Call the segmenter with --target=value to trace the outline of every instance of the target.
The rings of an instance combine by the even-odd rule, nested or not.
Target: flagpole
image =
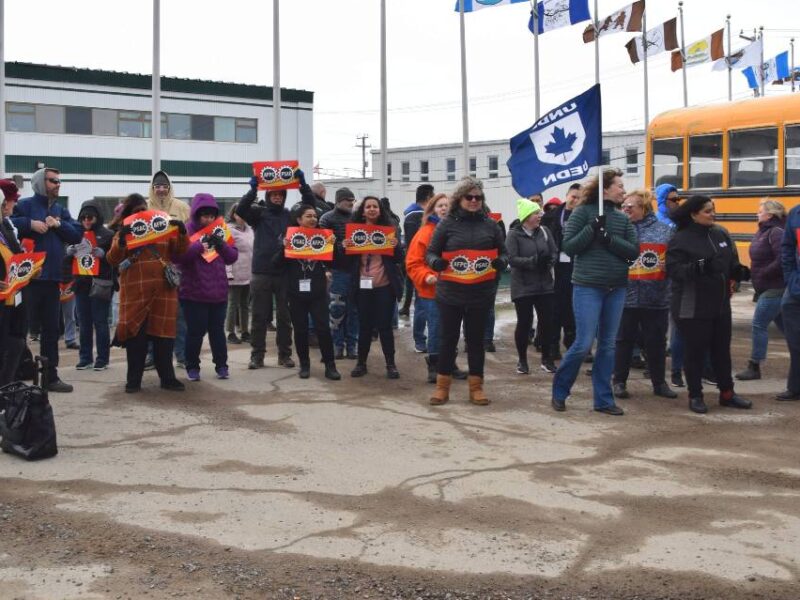
[[[686,58],[685,45],[684,28],[683,5],[683,0],[678,1],[680,19],[681,39],[682,74],[683,82],[683,97],[684,107],[688,107],[687,71],[686,70]]]
[[[279,31],[280,25],[280,0],[273,0],[273,160],[282,160],[281,151],[281,104],[280,69],[280,35]]]
[[[5,143],[6,133],[5,86],[5,72],[4,51],[5,35],[4,0],[0,0],[0,177],[5,177]]]
[[[468,111],[467,88],[466,51],[465,16],[465,4],[466,0],[459,0],[460,24],[461,60],[462,113],[462,134],[463,140],[464,170],[465,176],[469,175],[469,126]]]
[[[535,88],[535,117],[538,122],[540,116],[540,80],[539,57],[539,29],[538,8],[538,4],[537,0],[531,0],[533,20],[534,40],[534,60],[535,78],[534,82]]]
[[[791,58],[791,67],[790,71],[791,79],[791,92],[795,92],[795,72],[794,49],[794,38],[790,38]],[[0,4],[2,4],[2,0],[0,0]]]
[[[643,58],[644,78],[644,128],[646,133],[649,123],[649,96],[648,73],[648,53],[646,33],[647,33],[647,25],[646,18],[647,8],[643,12],[642,19],[643,37],[642,35],[644,54]]]
[[[731,51],[731,24],[730,20],[731,16],[729,13],[726,17],[727,39],[727,48],[726,59],[728,75],[728,100],[732,102],[732,66],[730,62]]]
[[[387,177],[387,149],[388,143],[387,139],[388,121],[387,90],[386,31],[386,0],[381,0],[380,13],[380,24],[381,28],[380,37],[380,45],[381,61],[380,65],[381,95],[380,99],[381,107],[380,124],[381,146],[380,150],[382,170],[381,179],[381,197],[386,197]]]
[[[152,95],[151,133],[152,143],[152,162],[151,169],[152,173],[158,172],[161,167],[161,155],[160,148],[161,136],[160,81],[160,0],[153,0],[153,19],[152,23],[153,31],[153,40]]]
[[[763,64],[764,66],[764,46],[763,42],[764,34],[764,27],[760,25],[759,30],[759,39],[761,40],[760,55],[759,77],[760,79],[760,94],[763,98],[765,94],[765,74]]]
[[[598,5],[598,0],[594,0],[594,16],[595,46],[595,83],[600,84],[599,51],[599,26],[600,28]],[[598,165],[597,169],[598,185],[598,213],[601,217],[603,214],[603,165]],[[601,124],[601,146],[602,144],[602,122]]]

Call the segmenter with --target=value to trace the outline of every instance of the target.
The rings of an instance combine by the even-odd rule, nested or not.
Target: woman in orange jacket
[[[425,359],[428,367],[428,382],[436,384],[439,347],[439,318],[438,309],[435,299],[435,288],[439,273],[430,268],[425,259],[426,252],[438,222],[448,214],[450,202],[446,194],[438,193],[427,204],[422,217],[422,225],[409,244],[406,256],[406,271],[417,291],[415,310],[424,310],[427,317],[428,336],[427,340],[428,355]],[[466,379],[466,374],[456,367],[452,375],[457,379]],[[432,396],[431,404],[441,404],[444,402],[436,402]]]

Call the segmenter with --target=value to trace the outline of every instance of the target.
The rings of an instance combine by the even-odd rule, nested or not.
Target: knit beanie
[[[341,201],[346,199],[350,199],[355,200],[355,196],[351,190],[346,187],[344,187],[337,190],[335,194],[335,203],[339,203]]]
[[[520,223],[523,223],[529,216],[542,210],[538,203],[525,199],[520,198],[517,201],[518,218]]]

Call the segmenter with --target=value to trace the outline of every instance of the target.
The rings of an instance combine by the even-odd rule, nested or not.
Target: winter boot
[[[736,379],[744,381],[753,380],[757,380],[761,379],[760,364],[757,362],[750,360],[746,369],[740,372],[735,375]]]
[[[468,376],[469,394],[469,399],[472,404],[481,405],[485,405],[489,404],[489,400],[484,393],[483,388],[483,377],[470,375]]]
[[[443,405],[449,401],[449,393],[452,377],[448,375],[437,374],[436,379],[436,389],[429,399],[430,405]]]
[[[327,379],[336,381],[341,379],[341,376],[336,367],[336,363],[332,361],[325,364],[325,371],[324,375]]]

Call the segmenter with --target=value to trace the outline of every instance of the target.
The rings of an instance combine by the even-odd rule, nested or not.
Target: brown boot
[[[483,382],[483,377],[470,375],[468,377],[469,392],[470,402],[477,405],[485,405],[489,404],[489,400],[484,393],[482,388]]]
[[[445,375],[437,374],[436,381],[436,388],[429,400],[431,405],[443,405],[449,401],[449,392],[452,379],[451,375]]]

